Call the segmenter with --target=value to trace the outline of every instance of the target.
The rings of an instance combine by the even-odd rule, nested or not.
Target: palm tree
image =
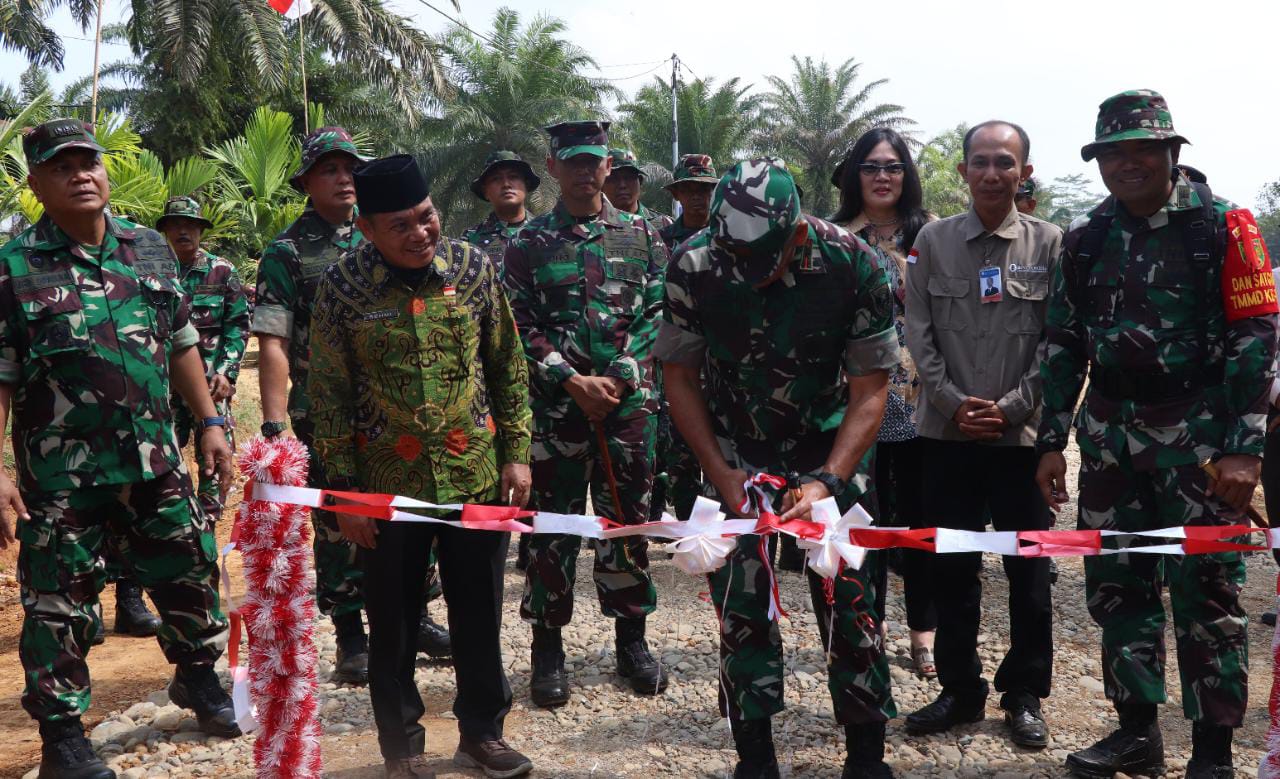
[[[60,36],[46,24],[46,20],[59,8],[65,5],[69,10],[73,20],[86,32],[96,17],[96,0],[0,0],[0,47],[22,53],[33,64],[62,70],[65,51]]]
[[[428,149],[419,156],[433,182],[433,199],[445,214],[447,232],[459,232],[482,217],[487,207],[468,192],[469,183],[481,170],[484,158],[493,149],[510,149],[522,154],[544,181],[529,203],[535,213],[548,210],[556,198],[555,182],[543,174],[547,145],[542,128],[557,121],[606,116],[604,101],[618,94],[608,81],[583,74],[597,64],[584,50],[562,38],[566,27],[560,20],[540,15],[522,29],[518,12],[505,7],[498,10],[484,43],[468,30],[456,27],[446,32],[441,41],[448,63],[446,72],[456,91],[445,103],[440,117],[426,122],[417,147]]]
[[[970,195],[967,184],[959,173],[956,166],[963,161],[963,138],[969,128],[963,123],[951,129],[938,134],[922,147],[916,157],[921,179],[924,207],[941,218],[964,212],[969,207]]]
[[[825,216],[833,210],[835,192],[829,181],[832,172],[850,145],[864,132],[875,127],[908,128],[916,123],[902,114],[903,106],[885,103],[871,104],[872,92],[887,83],[887,79],[874,80],[858,87],[859,64],[852,58],[833,69],[824,59],[816,63],[807,55],[803,60],[792,55],[794,69],[789,81],[773,75],[766,79],[773,90],[762,96],[765,129],[757,135],[758,151],[779,156],[799,170],[798,181],[805,190],[805,211]]]
[[[740,156],[747,148],[753,133],[760,129],[760,97],[747,95],[751,85],[741,86],[738,78],[732,78],[717,87],[713,79],[699,79],[686,83],[678,83],[677,93],[679,153],[707,153],[719,164],[726,164]],[[639,159],[669,168],[671,160],[671,129],[672,107],[670,86],[659,78],[639,90],[631,101],[619,106],[620,124]]]

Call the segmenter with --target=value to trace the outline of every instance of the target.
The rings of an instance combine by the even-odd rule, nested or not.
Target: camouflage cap
[[[517,169],[523,176],[526,182],[526,192],[531,193],[539,187],[540,179],[533,171],[530,165],[519,156],[516,152],[508,150],[495,150],[486,157],[482,171],[471,183],[470,190],[478,199],[486,200],[483,190],[484,180],[492,171],[502,166],[508,166]]]
[[[347,154],[359,162],[365,162],[370,159],[360,154],[350,133],[342,127],[331,126],[319,128],[303,139],[300,166],[290,179],[290,183],[295,189],[302,191],[301,178],[323,156],[332,152],[339,152]]]
[[[704,154],[686,154],[681,159],[674,172],[674,177],[672,182],[665,187],[669,189],[678,184],[684,182],[705,183],[714,185],[718,183],[719,179],[715,171],[711,156]]]
[[[1037,187],[1034,178],[1026,178],[1019,186],[1015,194],[1015,198],[1028,197],[1034,197]]]
[[[1081,155],[1085,162],[1092,160],[1101,146],[1127,140],[1149,139],[1174,141],[1185,144],[1190,142],[1176,132],[1167,103],[1162,95],[1152,90],[1140,89],[1122,92],[1106,99],[1100,105],[1096,124],[1095,141],[1082,147]]]
[[[551,154],[558,160],[564,160],[579,154],[589,154],[603,158],[608,156],[608,137],[607,132],[611,124],[607,121],[587,120],[581,121],[563,122],[544,128],[549,136]]]
[[[611,171],[615,171],[623,169],[629,169],[633,170],[643,179],[645,176],[644,172],[640,167],[637,159],[634,153],[630,149],[616,148],[609,148],[608,155],[612,161]]]
[[[97,142],[91,125],[80,120],[68,118],[57,118],[24,130],[22,138],[23,151],[29,168],[49,160],[63,150],[74,148],[82,148],[104,153],[105,149]]]
[[[182,196],[170,198],[166,202],[163,214],[156,222],[156,230],[163,230],[163,225],[166,220],[172,217],[186,218],[201,223],[205,229],[212,227],[213,223],[203,216],[200,204],[194,198]]]
[[[718,182],[710,206],[709,232],[717,248],[732,254],[737,258],[741,274],[748,283],[756,284],[770,277],[782,263],[781,251],[801,217],[800,197],[794,179],[780,159],[765,157],[736,163]]]

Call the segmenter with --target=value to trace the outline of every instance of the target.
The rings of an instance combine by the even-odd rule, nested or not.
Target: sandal
[[[937,677],[937,672],[933,652],[931,647],[923,646],[917,646],[912,649],[912,655],[914,668],[917,675],[925,679],[933,679]]]

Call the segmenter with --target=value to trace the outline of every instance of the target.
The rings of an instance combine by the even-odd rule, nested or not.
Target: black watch
[[[273,438],[283,433],[286,429],[286,423],[278,421],[265,421],[261,426],[260,431],[263,437],[268,439]]]
[[[816,481],[822,483],[827,489],[831,497],[838,497],[846,490],[848,482],[832,473],[824,471],[820,471],[807,477],[812,481]]]

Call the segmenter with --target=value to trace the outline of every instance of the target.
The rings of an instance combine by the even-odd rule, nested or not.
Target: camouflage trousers
[[[43,721],[79,716],[90,707],[90,679],[85,657],[102,627],[97,597],[107,579],[104,553],[109,541],[118,550],[155,605],[163,622],[157,637],[168,661],[179,665],[213,663],[226,647],[228,623],[219,608],[215,540],[194,499],[191,480],[184,466],[158,478],[138,483],[23,494],[31,519],[19,523],[19,572],[24,618],[19,650],[26,682],[22,703],[33,718]]]
[[[719,694],[719,710],[734,721],[768,718],[785,709],[783,649],[778,622],[768,616],[772,583],[763,557],[767,554],[767,538],[748,534],[742,537],[724,565],[708,576],[710,594],[720,622],[721,684]],[[898,714],[891,693],[890,673],[879,632],[881,616],[875,613],[876,591],[881,553],[870,552],[859,570],[848,568],[832,580],[824,580],[806,568],[812,602],[827,656],[828,684],[837,721],[842,724],[885,722]]]
[[[1102,658],[1106,697],[1118,703],[1159,703],[1165,701],[1165,614],[1161,594],[1165,580],[1169,583],[1184,714],[1190,720],[1235,727],[1242,725],[1248,693],[1247,618],[1237,599],[1245,581],[1245,567],[1239,553],[1178,556],[1123,554],[1084,558],[1089,613],[1102,629]],[[1137,472],[1126,464],[1109,464],[1085,455],[1082,460],[1079,482],[1080,528],[1137,531],[1172,526],[1230,524],[1238,521],[1222,503],[1208,494],[1208,477],[1195,465],[1174,466],[1155,471]]]
[[[696,457],[670,419],[669,414],[664,406],[658,421],[657,453],[653,491],[650,506],[650,520],[659,521],[669,502],[677,519],[686,520],[691,512],[693,504],[701,489],[701,470]]]
[[[194,437],[194,457],[197,467],[201,471],[198,476],[197,497],[199,505],[211,524],[215,524],[221,517],[224,506],[220,496],[220,480],[216,473],[205,475],[202,470],[203,454],[200,442],[201,437],[198,432]],[[179,405],[175,405],[175,430],[180,448],[185,449],[194,431],[200,430],[191,413],[184,405]],[[228,424],[224,429],[229,447],[235,452],[235,434],[231,422],[232,418],[229,400],[224,400],[216,403],[217,414],[226,417]],[[182,401],[175,400],[176,404]]]
[[[566,418],[549,419],[536,411],[530,456],[534,499],[539,510],[556,513],[585,513],[588,488],[595,513],[631,525],[647,521],[652,478],[656,416],[648,413],[619,421],[611,417],[603,423],[622,507],[620,512],[614,504],[593,425],[577,412]],[[574,535],[536,534],[530,536],[529,559],[520,615],[527,622],[540,627],[561,627],[571,622],[577,559],[583,538]],[[590,540],[595,552],[594,579],[603,615],[614,618],[640,618],[652,613],[656,607],[656,590],[648,573],[647,541],[642,537],[614,541]]]

